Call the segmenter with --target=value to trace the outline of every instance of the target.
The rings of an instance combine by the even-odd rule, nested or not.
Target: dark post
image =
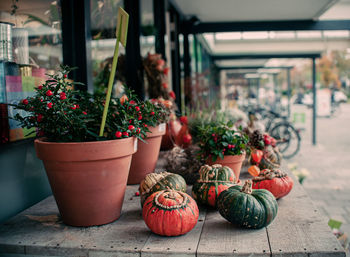
[[[260,98],[260,91],[259,93],[260,85],[260,78],[261,77],[257,78],[256,83],[257,83],[256,88],[257,86],[257,93],[256,95],[257,103],[258,108],[260,104],[259,96]]]
[[[316,95],[317,91],[316,86],[316,63],[315,58],[312,58],[312,81],[313,99],[313,108],[312,127],[312,144],[315,145],[317,144],[316,139],[316,127],[317,109],[317,99]]]
[[[153,0],[153,5],[154,21],[154,25],[156,29],[155,42],[155,49],[156,53],[160,53],[164,59],[166,59],[165,46],[165,39],[164,41],[165,33],[165,0]]]
[[[288,104],[288,118],[290,118],[291,110],[290,110],[291,90],[291,85],[290,72],[290,68],[288,68],[287,70],[286,68],[287,76],[287,88]]]
[[[184,69],[185,97],[185,104],[191,103],[192,102],[191,95],[191,83],[192,80],[191,75],[191,62],[190,51],[188,35],[189,34],[185,33],[183,35],[183,46],[184,52],[183,61]]]
[[[143,68],[141,55],[140,42],[140,0],[124,0],[124,6],[126,11],[129,15],[129,23],[127,39],[126,52],[126,82],[128,87],[134,90],[137,95],[143,100],[145,95],[143,83]]]
[[[65,0],[61,0],[62,18],[62,34],[63,56],[63,63],[72,67],[78,67],[78,69],[74,70],[70,78],[75,81],[84,83],[87,86],[76,86],[76,89],[88,90],[91,92],[93,91],[91,57],[91,39],[90,16],[90,0],[79,0],[73,1]]]
[[[175,101],[179,109],[180,113],[182,112],[181,100],[181,96],[180,77],[181,76],[180,69],[180,64],[179,43],[179,31],[178,33],[179,19],[178,15],[176,12],[173,8],[170,9],[171,33],[171,40],[170,44],[171,48],[171,62],[172,80],[173,92],[174,90],[176,96],[176,100]]]
[[[273,75],[274,91],[275,96],[273,106],[273,111],[277,111],[277,104],[278,90],[277,79],[277,75],[275,72]]]

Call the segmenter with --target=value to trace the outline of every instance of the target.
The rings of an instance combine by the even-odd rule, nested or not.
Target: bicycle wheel
[[[274,125],[269,134],[277,140],[277,146],[282,154],[284,158],[288,159],[291,158],[296,155],[300,148],[301,139],[299,133],[290,123],[286,122],[282,122],[275,125]]]

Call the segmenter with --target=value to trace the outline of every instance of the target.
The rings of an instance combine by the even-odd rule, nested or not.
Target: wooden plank
[[[227,221],[215,210],[207,211],[206,219],[204,224],[197,251],[197,256],[212,256],[210,257],[223,256],[270,256],[269,244],[265,228],[257,230],[247,229],[237,227]]]
[[[279,200],[278,201],[279,208],[277,216],[273,223],[268,226],[267,230],[271,248],[272,256],[287,256],[296,257],[313,256],[317,257],[336,256],[345,256],[345,253],[336,238],[328,227],[326,218],[320,215],[310,199],[300,184],[295,179],[293,175],[294,187],[289,195]]]
[[[48,198],[18,215],[0,227],[0,253],[13,254],[25,254],[37,256],[92,256],[96,257],[109,256],[140,256],[141,250],[150,234],[150,232],[144,223],[141,216],[140,198],[135,196],[135,192],[138,191],[138,186],[128,186],[126,193],[121,217],[116,221],[107,225],[84,228],[66,226],[59,218],[58,209],[52,196]]]
[[[190,232],[186,234],[181,236],[171,237],[166,237],[157,235],[153,233],[151,234],[141,252],[141,257],[152,257],[173,256],[182,257],[187,256],[191,256],[195,257],[198,243],[201,233],[206,213],[205,209],[201,208],[200,211],[197,225]]]

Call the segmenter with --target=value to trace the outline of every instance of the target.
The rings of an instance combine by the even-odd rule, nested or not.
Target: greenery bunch
[[[247,135],[241,130],[235,130],[231,121],[226,123],[222,122],[211,123],[202,125],[197,128],[197,138],[200,139],[198,144],[200,148],[199,153],[201,158],[211,158],[211,160],[215,162],[219,156],[222,160],[225,155],[240,155],[249,150],[247,146],[249,139]]]
[[[25,111],[25,116],[17,113],[14,118],[19,121],[22,127],[31,128],[36,128],[37,137],[45,137],[48,141],[55,142],[78,142],[126,138],[134,136],[142,140],[148,131],[148,125],[152,126],[166,119],[166,108],[160,105],[156,105],[149,101],[143,102],[138,99],[131,90],[125,88],[125,94],[120,98],[112,98],[110,102],[108,114],[106,120],[106,124],[103,136],[99,136],[100,127],[105,101],[105,95],[99,94],[92,95],[87,92],[73,90],[74,83],[67,79],[69,72],[73,69],[66,66],[61,66],[61,70],[57,73],[53,75],[48,75],[48,78],[44,84],[36,88],[36,92],[34,96],[24,99],[16,105],[14,105],[16,109]]]

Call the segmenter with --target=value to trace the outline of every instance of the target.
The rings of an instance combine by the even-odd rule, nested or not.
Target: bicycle
[[[276,112],[261,107],[257,107],[249,110],[250,113],[254,113],[255,117],[257,117],[263,124],[265,128],[265,132],[269,133],[273,137],[276,139],[278,147],[283,157],[287,159],[291,158],[297,154],[300,149],[301,141],[300,133],[288,120],[288,116],[283,116]]]

